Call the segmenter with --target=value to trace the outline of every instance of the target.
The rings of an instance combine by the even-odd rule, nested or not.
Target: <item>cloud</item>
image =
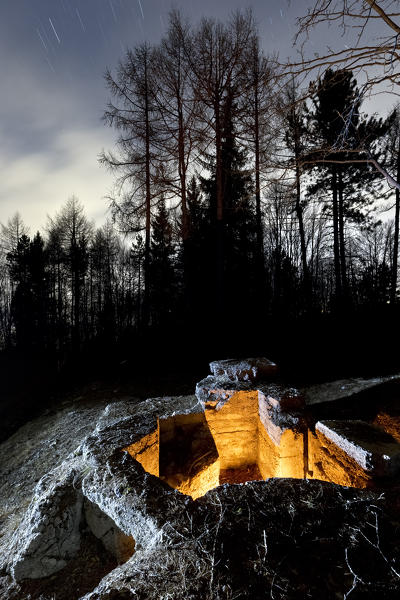
[[[2,174],[0,182],[0,222],[5,222],[18,210],[32,232],[44,227],[48,215],[53,215],[72,194],[77,195],[86,208],[88,216],[100,224],[104,221],[107,203],[104,197],[112,186],[111,176],[98,163],[97,158],[103,147],[108,148],[113,145],[115,134],[100,122],[102,98],[97,98],[97,106],[93,106],[93,88],[87,89],[77,84],[69,86],[50,75],[42,80],[25,64],[20,65],[15,58],[8,62],[8,69],[3,73],[2,98],[0,105],[0,162]]]
[[[53,216],[71,195],[76,195],[84,205],[88,216],[99,224],[104,221],[107,208],[107,203],[104,197],[112,185],[112,178],[98,162],[97,158],[105,138],[97,130],[82,130],[63,131],[54,137],[52,146],[41,153],[37,151],[23,155],[18,158],[8,156],[0,151],[0,159],[3,173],[0,190],[0,221],[4,222],[18,210],[32,233],[45,225],[48,215]]]

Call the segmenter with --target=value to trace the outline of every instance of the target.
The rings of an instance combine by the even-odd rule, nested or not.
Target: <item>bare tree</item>
[[[298,30],[295,40],[297,46],[300,50],[300,57],[298,61],[289,62],[286,66],[296,72],[311,73],[321,75],[327,68],[336,66],[354,71],[355,75],[361,72],[365,75],[364,94],[385,81],[389,85],[389,89],[397,94],[399,90],[395,87],[400,83],[399,60],[400,11],[397,0],[314,0],[313,6],[307,10],[307,14],[298,19]],[[327,48],[325,52],[310,57],[306,55],[307,43],[314,28],[320,25],[334,23],[342,35],[349,34],[352,40],[341,49]]]
[[[288,110],[284,110],[283,119],[285,127],[285,131],[286,145],[291,153],[290,161],[293,166],[295,177],[295,210],[298,221],[303,276],[306,290],[309,290],[310,283],[309,278],[309,273],[307,261],[307,251],[304,226],[303,213],[303,205],[301,199],[301,177],[302,173],[301,164],[302,159],[305,153],[305,105],[299,101],[294,78],[293,77],[285,90],[285,105]]]
[[[239,107],[238,101],[244,93],[245,87],[248,83],[246,58],[249,46],[253,38],[254,28],[253,18],[250,12],[245,14],[237,12],[226,26],[209,19],[203,19],[194,36],[192,53],[189,58],[193,77],[192,85],[196,92],[209,134],[208,140],[209,152],[215,155],[216,206],[216,275],[218,312],[222,314],[224,309],[224,218],[224,180],[222,160],[223,133],[226,125],[225,118],[237,120]],[[228,116],[225,108],[230,107]]]
[[[147,44],[142,44],[132,51],[128,50],[125,60],[120,62],[116,78],[108,70],[105,77],[110,90],[116,101],[116,105],[110,102],[104,116],[104,121],[121,132],[117,142],[119,154],[102,152],[99,160],[117,175],[117,195],[111,199],[111,207],[114,215],[126,232],[145,231],[145,245],[144,266],[145,276],[143,321],[147,323],[149,311],[149,283],[148,279],[149,265],[152,201],[156,193],[152,187],[157,170],[161,163],[155,146],[157,110],[154,101],[154,64],[155,56],[154,49]]]
[[[399,239],[400,217],[400,190],[396,186],[395,193],[395,210],[393,234],[393,256],[392,261],[391,284],[390,300],[391,304],[395,304],[397,293],[398,265]],[[389,161],[392,168],[396,173],[397,181],[400,181],[400,105],[398,104],[392,116],[392,120],[389,131],[388,145]]]
[[[250,153],[253,161],[256,222],[258,277],[260,283],[265,280],[265,268],[264,261],[262,195],[263,180],[271,170],[273,161],[272,156],[276,147],[277,123],[275,112],[275,98],[271,83],[271,72],[273,68],[272,62],[265,56],[260,48],[258,33],[254,33],[248,48],[248,83],[244,87],[241,102],[242,107],[237,137],[244,147],[246,153]]]
[[[342,132],[333,151],[342,152],[341,142],[345,141],[347,132],[356,113],[355,107],[369,94],[387,92],[399,94],[400,73],[398,68],[400,57],[399,52],[400,16],[397,0],[315,0],[306,15],[297,19],[298,29],[295,39],[295,45],[299,53],[298,61],[289,60],[284,64],[280,64],[280,77],[302,77],[306,79],[311,76],[323,81],[325,72],[336,67],[351,71],[362,80],[353,110],[342,116],[343,122]],[[346,34],[346,44],[339,50],[327,47],[326,52],[307,54],[308,42],[314,28],[320,25],[331,25],[336,24],[341,35],[339,39]],[[370,165],[385,178],[390,187],[400,189],[400,182],[368,148],[360,143],[358,147],[352,149],[352,156],[345,159],[337,157],[336,164],[344,164],[349,162]],[[309,90],[304,94],[304,98],[311,96]],[[314,86],[311,94],[317,91]]]
[[[19,212],[18,211],[8,220],[6,225],[1,224],[1,247],[3,251],[7,252],[11,252],[16,250],[18,243],[20,239],[23,235],[29,235],[29,228],[25,224]]]
[[[187,278],[187,242],[190,235],[190,224],[187,200],[188,173],[193,154],[196,150],[201,139],[201,127],[197,97],[193,90],[190,65],[188,58],[191,54],[192,44],[192,38],[189,26],[182,18],[178,11],[172,10],[169,16],[169,28],[159,47],[156,51],[154,101],[159,113],[158,136],[158,143],[159,151],[163,157],[163,165],[169,165],[168,169],[164,168],[165,180],[158,182],[167,196],[169,192],[172,197],[179,199],[180,217],[180,232],[183,245],[183,258],[184,278],[185,282]]]

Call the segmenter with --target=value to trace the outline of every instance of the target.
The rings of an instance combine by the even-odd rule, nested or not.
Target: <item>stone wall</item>
[[[127,452],[136,460],[141,464],[146,471],[158,477],[159,475],[159,453],[160,445],[159,422],[156,429],[136,442],[122,449]]]
[[[242,361],[217,361],[209,365],[213,373],[197,384],[196,395],[204,411],[190,414],[177,414],[158,421],[158,428],[124,449],[148,472],[160,477],[171,486],[185,494],[197,498],[220,484],[220,475],[223,482],[243,481],[247,470],[249,478],[297,478],[318,479],[342,485],[361,488],[372,487],[385,481],[400,470],[400,444],[392,436],[373,425],[359,421],[323,421],[312,424],[308,417],[303,395],[295,389],[266,381],[265,376],[276,375],[276,365],[265,359],[249,359]]]
[[[313,478],[331,482],[342,485],[360,488],[373,487],[393,478],[400,469],[400,444],[389,434],[374,425],[359,421],[320,421],[315,424],[315,433],[310,431],[308,435],[309,445],[309,466]]]
[[[212,407],[205,407],[205,416],[216,445],[220,459],[220,468],[224,470],[239,468],[245,465],[250,465],[258,462],[258,391],[240,391],[233,394],[231,398],[218,410]]]

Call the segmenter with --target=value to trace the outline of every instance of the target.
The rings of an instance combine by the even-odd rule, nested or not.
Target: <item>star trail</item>
[[[2,90],[0,105],[0,162],[4,165],[0,194],[0,222],[4,222],[17,210],[36,228],[43,227],[47,215],[55,212],[71,194],[76,194],[86,206],[89,215],[97,221],[104,220],[107,207],[106,197],[112,183],[110,175],[99,166],[97,158],[102,149],[113,147],[114,132],[104,127],[101,118],[109,98],[104,81],[104,73],[107,68],[115,69],[126,50],[146,40],[153,44],[162,37],[171,7],[180,7],[189,20],[195,23],[204,16],[225,19],[236,9],[252,8],[259,28],[262,43],[267,54],[279,53],[285,57],[294,52],[292,45],[296,19],[310,4],[309,0],[280,4],[273,0],[258,0],[243,2],[236,0],[205,0],[201,3],[187,1],[179,3],[168,0],[34,0],[3,1],[0,6],[0,43]],[[318,39],[313,38],[314,47],[318,45]]]

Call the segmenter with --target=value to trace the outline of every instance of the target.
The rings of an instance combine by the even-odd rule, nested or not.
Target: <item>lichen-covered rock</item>
[[[225,376],[216,376],[210,375],[205,378],[196,384],[195,394],[202,406],[206,408],[214,408],[218,410],[231,399],[234,394],[238,392],[256,392],[263,395],[272,409],[276,412],[285,412],[302,410],[305,405],[303,396],[297,389],[283,385],[263,382],[255,383],[247,381],[234,381]]]
[[[55,585],[62,586],[56,574],[79,550],[85,531],[90,531],[117,558],[108,574],[85,593],[67,589],[67,600],[175,599],[232,600],[236,598],[288,600],[300,598],[397,598],[400,593],[400,552],[397,533],[400,516],[398,489],[359,490],[306,479],[307,442],[301,397],[294,389],[271,385],[252,386],[251,382],[233,382],[221,377],[212,376],[198,386],[199,396],[150,399],[142,402],[126,400],[110,405],[94,423],[92,432],[64,462],[41,480],[29,509],[13,537],[9,559],[0,572],[0,600],[52,600],[54,594],[27,587],[26,580],[53,574]],[[236,466],[235,442],[240,446],[240,456],[266,465],[262,477],[282,477],[237,485],[227,484],[215,488],[196,500],[177,491],[156,476],[156,464],[161,465],[162,442],[169,443],[180,427],[182,436],[206,420],[223,464]],[[201,432],[192,439],[195,459],[204,459],[202,445],[208,436]],[[272,453],[275,462],[267,463]]]
[[[305,407],[304,396],[295,388],[282,385],[272,384],[263,384],[257,385],[257,389],[264,398],[269,407],[273,411],[283,413],[297,411],[302,411]]]
[[[327,402],[332,402],[349,398],[366,391],[372,390],[390,382],[400,382],[400,373],[394,375],[364,379],[362,378],[351,378],[333,381],[314,385],[310,385],[301,389],[301,392],[304,397],[306,405],[315,405]]]
[[[236,359],[217,360],[210,363],[210,369],[213,376],[218,377],[225,377],[233,381],[254,381],[275,376],[277,372],[277,365],[263,356],[258,358]]]
[[[357,421],[321,421],[315,424],[315,430],[318,441],[314,442],[314,454],[320,454],[319,459],[314,457],[314,462],[319,464],[320,470],[326,474],[332,469],[337,470],[339,463],[343,473],[343,477],[354,475],[356,471],[363,471],[366,484],[371,481],[386,477],[396,477],[400,472],[400,443],[390,435],[376,426],[359,420]],[[351,476],[346,484],[351,485]],[[337,460],[340,455],[341,461]]]
[[[74,485],[79,473],[77,469],[77,461],[71,461],[67,468],[64,464],[53,472],[42,478],[35,490],[35,496],[20,526],[14,536],[12,542],[12,546],[15,550],[10,567],[12,575],[17,582],[28,578],[33,579],[49,576],[66,566],[68,560],[76,554],[80,545],[80,536],[79,529],[83,497],[78,487]]]
[[[107,551],[115,557],[118,563],[125,563],[134,552],[135,548],[135,542],[132,536],[126,535],[118,528],[110,517],[100,510],[98,506],[87,500],[84,500],[84,517],[89,528],[96,538],[100,540]]]
[[[195,394],[202,407],[208,407],[218,409],[224,405],[237,392],[251,390],[252,385],[248,382],[243,382],[233,381],[226,377],[217,377],[210,375],[205,378],[196,384]]]
[[[90,400],[85,400],[81,397],[75,397],[61,403],[56,410],[46,410],[40,417],[27,423],[8,439],[1,444],[0,461],[0,565],[8,561],[10,554],[10,541],[24,516],[35,494],[34,490],[38,482],[42,477],[56,468],[72,453],[79,453],[78,447],[93,430],[102,412],[110,401],[105,398],[97,399],[95,403]],[[129,404],[135,404],[132,398]]]
[[[198,400],[194,397],[156,399],[140,403],[127,401],[107,409],[83,444],[56,469],[42,478],[35,490],[34,497],[28,511],[13,537],[11,554],[7,563],[3,565],[12,575],[15,581],[46,577],[62,569],[73,556],[79,551],[82,525],[89,527],[96,537],[100,537],[101,521],[108,524],[108,530],[113,529],[112,535],[102,540],[106,548],[114,547],[117,555],[122,541],[128,536],[139,551],[141,547],[151,547],[164,535],[166,520],[173,523],[175,517],[180,515],[191,500],[148,473],[122,449],[156,426],[157,418],[174,415],[177,408],[183,412],[190,413],[199,409]],[[97,515],[91,510],[83,510],[84,499],[86,508],[88,501],[97,507]],[[119,410],[123,405],[122,415],[118,418]],[[108,413],[111,417],[109,422],[104,418]]]

